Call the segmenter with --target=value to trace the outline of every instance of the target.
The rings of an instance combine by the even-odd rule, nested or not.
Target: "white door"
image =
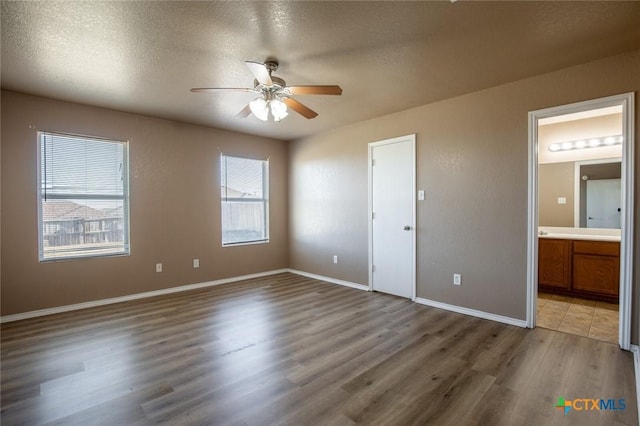
[[[370,285],[373,290],[414,299],[415,293],[415,135],[402,137],[369,144],[370,162],[370,208],[371,212],[370,229]]]
[[[620,217],[621,197],[621,179],[603,179],[601,180],[589,180],[586,182],[587,228],[611,228],[620,229],[621,225]]]

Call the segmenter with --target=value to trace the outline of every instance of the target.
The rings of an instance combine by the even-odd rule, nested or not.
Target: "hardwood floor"
[[[612,344],[545,329],[528,330],[427,307],[397,297],[351,289],[290,274],[283,274],[193,291],[3,324],[1,356],[1,421],[3,425],[49,424],[207,424],[254,425],[258,424],[325,425],[371,424],[544,425],[634,425],[638,424],[632,355]],[[577,411],[563,412],[554,407],[558,398],[625,399],[625,410]]]

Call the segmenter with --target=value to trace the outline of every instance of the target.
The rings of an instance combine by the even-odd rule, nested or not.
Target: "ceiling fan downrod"
[[[264,63],[265,68],[266,68],[270,76],[273,72],[277,71],[279,64],[278,62],[273,60],[269,60]]]

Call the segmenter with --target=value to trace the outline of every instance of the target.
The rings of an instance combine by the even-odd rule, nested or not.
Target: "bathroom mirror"
[[[538,188],[539,226],[583,228],[609,228],[620,229],[621,185],[622,125],[622,107],[610,107],[540,120],[538,128]]]

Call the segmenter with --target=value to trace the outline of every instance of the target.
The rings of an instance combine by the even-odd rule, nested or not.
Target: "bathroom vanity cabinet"
[[[600,299],[614,302],[618,302],[619,288],[619,261],[620,243],[613,241],[600,241],[578,240],[547,238],[539,238],[538,273],[539,288],[542,290],[565,295]]]
[[[550,287],[556,289],[570,290],[572,281],[571,265],[572,263],[572,241],[561,239],[539,239],[538,269],[539,273],[538,281],[540,287]]]

